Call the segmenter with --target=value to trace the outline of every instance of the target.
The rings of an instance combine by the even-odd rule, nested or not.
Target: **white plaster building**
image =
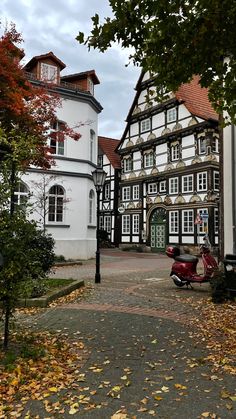
[[[202,89],[198,83],[199,78],[195,76],[191,83],[182,85],[176,93],[171,93],[165,101],[158,103],[150,91],[155,91],[154,78],[147,73],[142,73],[136,87],[136,95],[127,118],[127,125],[118,148],[121,159],[122,171],[120,187],[120,196],[119,207],[123,207],[123,211],[121,223],[121,246],[140,245],[149,248],[153,251],[164,251],[167,244],[195,246],[202,241],[205,233],[209,234],[211,244],[217,248],[218,242],[218,208],[216,197],[219,192],[219,149],[218,116],[212,108],[208,99],[207,89]],[[198,215],[202,216],[203,224],[195,224]]]
[[[65,64],[60,61],[53,53],[49,53],[32,58],[24,67],[28,78],[32,84],[36,85],[50,81],[50,89],[59,94],[62,100],[62,106],[57,111],[58,124],[65,122],[72,128],[79,124],[83,124],[77,129],[82,135],[78,142],[67,138],[63,143],[51,139],[50,146],[55,159],[55,164],[48,172],[37,168],[30,168],[24,176],[18,192],[18,199],[29,191],[32,195],[31,200],[34,205],[35,210],[32,217],[43,223],[45,219],[46,230],[54,237],[56,244],[55,250],[57,255],[63,255],[67,258],[77,259],[86,259],[94,257],[96,248],[96,193],[91,174],[97,164],[97,148],[98,115],[103,109],[94,96],[94,87],[99,81],[94,70],[65,76],[60,75],[61,70],[65,68]],[[40,208],[39,200],[44,195],[44,208]]]
[[[223,173],[224,195],[224,223],[223,227],[224,231],[224,254],[236,254],[236,129],[235,125],[231,125],[224,128],[223,133]]]

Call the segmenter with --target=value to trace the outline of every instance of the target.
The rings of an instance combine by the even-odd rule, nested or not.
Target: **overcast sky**
[[[2,26],[13,21],[16,25],[16,29],[21,32],[24,40],[24,48],[26,55],[24,59],[25,63],[34,56],[44,54],[51,51],[67,65],[61,74],[64,75],[94,69],[100,81],[100,85],[95,87],[95,96],[104,108],[99,117],[99,135],[120,138],[125,127],[125,120],[134,97],[134,89],[140,73],[139,69],[132,66],[124,67],[128,62],[128,53],[116,46],[104,54],[93,50],[89,52],[85,46],[79,44],[75,39],[80,30],[88,35],[92,26],[91,17],[97,12],[101,19],[111,14],[108,0],[1,0],[0,6]]]

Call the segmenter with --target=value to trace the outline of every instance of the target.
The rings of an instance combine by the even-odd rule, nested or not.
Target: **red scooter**
[[[180,248],[173,246],[169,246],[166,250],[167,256],[174,259],[170,275],[174,282],[176,286],[181,287],[185,285],[192,288],[191,283],[202,283],[209,282],[215,270],[217,270],[218,266],[216,261],[210,252],[210,248],[206,244],[200,245],[200,253],[202,258],[204,269],[204,275],[199,275],[196,270],[197,265],[199,260],[198,257],[188,254],[184,254],[180,255]]]

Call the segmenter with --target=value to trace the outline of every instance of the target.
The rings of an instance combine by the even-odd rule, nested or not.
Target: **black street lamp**
[[[99,283],[101,282],[100,271],[100,253],[99,232],[99,218],[100,210],[99,206],[100,202],[100,194],[102,191],[104,184],[106,176],[106,172],[101,168],[98,168],[92,172],[93,181],[94,183],[97,194],[97,226],[96,237],[97,241],[96,260],[96,268],[95,279],[95,283]]]

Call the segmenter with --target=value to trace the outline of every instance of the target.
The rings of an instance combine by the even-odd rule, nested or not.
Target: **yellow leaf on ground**
[[[176,385],[175,383],[175,388],[178,389],[182,390],[187,389],[187,387],[183,385],[177,383]]]
[[[56,387],[50,387],[49,390],[51,392],[57,392],[58,390],[58,388]]]

